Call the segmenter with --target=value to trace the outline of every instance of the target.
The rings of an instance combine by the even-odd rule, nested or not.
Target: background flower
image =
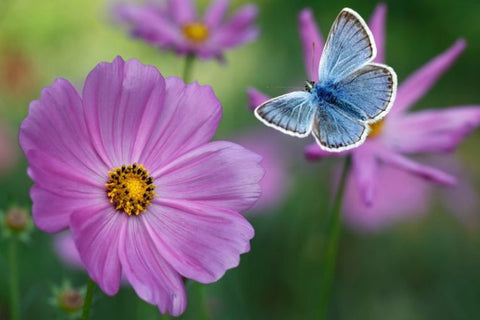
[[[465,47],[465,40],[458,40],[451,48],[420,69],[399,85],[396,100],[389,114],[379,122],[373,125],[371,134],[363,145],[353,150],[341,153],[342,156],[348,154],[352,155],[352,170],[348,178],[353,181],[347,185],[351,188],[357,188],[365,207],[373,205],[380,197],[379,172],[380,165],[390,165],[435,183],[443,185],[452,185],[456,183],[456,179],[449,174],[430,166],[421,164],[403,156],[407,154],[443,153],[452,152],[462,140],[480,124],[480,106],[462,106],[445,109],[424,111],[413,113],[405,113],[408,109],[424,95],[436,81],[453,63]],[[374,61],[383,62],[384,54],[384,29],[386,9],[385,5],[379,5],[373,15],[370,22],[371,29],[374,36],[379,54]],[[321,38],[315,33],[316,27],[310,12],[305,10],[300,16],[300,31],[304,43],[321,43]],[[306,155],[308,159],[314,159],[326,156],[337,156],[337,154],[327,152],[320,149],[315,143],[306,148]],[[403,183],[398,183],[397,179],[392,179],[390,188],[403,189]],[[365,217],[359,204],[355,206],[350,206],[350,217],[354,207],[359,208],[357,213],[359,217]],[[391,197],[390,201],[400,206],[402,201],[399,197]],[[385,211],[384,215],[389,216],[389,212]],[[305,61],[306,67],[309,61]]]
[[[116,6],[114,11],[120,22],[128,24],[133,36],[138,37],[164,50],[172,50],[181,55],[194,55],[204,59],[215,58],[223,60],[223,51],[233,48],[255,40],[258,35],[258,29],[254,24],[258,11],[256,6],[252,4],[240,8],[228,21],[225,16],[229,6],[229,0],[215,0],[211,2],[203,17],[199,16],[196,11],[195,4],[190,0],[168,0],[164,4],[152,2],[144,5],[128,4],[120,4]]]
[[[29,161],[29,174],[35,183],[31,190],[33,219],[39,228],[50,233],[70,227],[82,261],[91,277],[108,295],[118,293],[121,273],[125,276],[140,297],[150,303],[157,305],[161,312],[178,316],[186,309],[186,298],[183,277],[206,283],[217,281],[228,269],[238,266],[240,254],[250,251],[249,241],[253,236],[253,228],[238,212],[246,210],[254,204],[260,194],[259,182],[264,173],[259,165],[260,157],[238,145],[226,141],[208,142],[215,132],[221,117],[220,103],[210,87],[194,84],[186,85],[178,78],[163,78],[155,68],[142,65],[136,60],[124,61],[118,57],[111,63],[101,63],[88,75],[81,98],[68,81],[60,79],[44,90],[40,99],[31,103],[29,114],[22,124],[20,132],[20,143]],[[193,110],[192,117],[184,117]]]

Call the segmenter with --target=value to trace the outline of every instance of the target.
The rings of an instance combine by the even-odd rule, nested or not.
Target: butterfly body
[[[310,81],[306,82],[305,91],[292,92],[269,100],[255,109],[255,115],[268,126],[272,127],[287,134],[299,137],[305,137],[312,133],[321,148],[329,151],[338,152],[358,146],[364,142],[369,132],[369,124],[376,122],[388,112],[392,105],[395,97],[397,81],[395,72],[388,66],[370,62],[375,58],[376,52],[375,43],[368,27],[360,16],[353,10],[347,8],[342,10],[333,25],[328,37],[319,65],[319,81],[315,83]]]

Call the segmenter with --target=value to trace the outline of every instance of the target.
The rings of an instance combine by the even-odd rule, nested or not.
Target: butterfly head
[[[310,92],[311,92],[311,91],[314,87],[315,86],[315,82],[313,81],[305,81],[305,88],[304,86],[305,91]]]

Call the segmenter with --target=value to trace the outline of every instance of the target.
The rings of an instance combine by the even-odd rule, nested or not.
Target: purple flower
[[[455,177],[435,168],[415,162],[404,155],[412,154],[443,153],[452,152],[466,136],[480,124],[480,106],[461,106],[437,110],[428,110],[411,113],[407,112],[409,108],[425,94],[436,81],[453,63],[465,47],[465,40],[458,40],[453,46],[413,74],[399,86],[395,103],[390,113],[383,119],[372,126],[372,131],[365,144],[356,149],[340,154],[344,155],[348,153],[352,155],[353,164],[350,178],[355,181],[354,185],[359,189],[364,205],[371,205],[378,197],[377,173],[380,164],[389,165],[406,171],[435,183],[443,185],[452,185],[456,183]],[[379,5],[372,17],[370,26],[376,42],[379,54],[376,61],[381,62],[384,56],[384,38],[383,33],[386,9],[385,5]],[[335,154],[323,151],[313,144],[306,148],[306,155],[310,160],[327,156],[335,156]],[[303,36],[304,41],[319,41],[314,34],[304,31]],[[307,24],[315,24],[312,19],[303,22]]]
[[[40,99],[31,103],[28,115],[20,128],[20,144],[29,162],[28,173],[35,183],[30,192],[33,202],[32,215],[37,226],[47,232],[56,232],[70,227],[80,257],[91,278],[110,296],[118,292],[122,273],[141,298],[158,306],[161,312],[177,316],[186,309],[186,296],[183,278],[189,278],[205,284],[216,281],[229,269],[238,265],[240,254],[249,251],[249,242],[254,234],[253,227],[238,213],[251,207],[260,195],[259,182],[263,174],[259,156],[236,144],[224,141],[209,142],[216,130],[221,118],[221,104],[211,88],[194,83],[186,86],[180,78],[165,78],[153,67],[143,65],[136,60],[125,61],[119,57],[111,63],[101,63],[89,73],[81,96],[67,80],[59,79],[43,91]]]
[[[121,4],[116,6],[114,12],[120,22],[128,24],[134,37],[138,37],[162,49],[172,50],[181,55],[194,55],[203,59],[216,58],[222,60],[224,50],[236,47],[255,40],[259,33],[254,23],[258,13],[257,7],[251,4],[246,5],[238,10],[228,21],[225,16],[229,6],[229,0],[216,0],[211,3],[202,17],[197,14],[195,6],[191,0],[167,0],[165,4],[157,4],[151,3],[143,5],[129,4]]]

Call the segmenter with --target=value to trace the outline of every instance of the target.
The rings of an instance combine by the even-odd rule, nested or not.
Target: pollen
[[[110,202],[114,205],[115,209],[127,213],[129,216],[134,215],[136,216],[146,211],[151,202],[156,195],[154,191],[155,187],[153,183],[153,177],[151,177],[149,172],[141,165],[134,163],[131,165],[124,165],[121,167],[117,167],[108,172],[109,179],[105,185]]]
[[[371,124],[369,124],[370,128],[369,138],[373,138],[377,136],[382,132],[384,121],[384,119],[383,119]]]
[[[182,31],[186,38],[191,41],[199,43],[204,41],[208,38],[209,32],[208,28],[205,24],[196,22],[195,23],[191,23],[184,25]]]

